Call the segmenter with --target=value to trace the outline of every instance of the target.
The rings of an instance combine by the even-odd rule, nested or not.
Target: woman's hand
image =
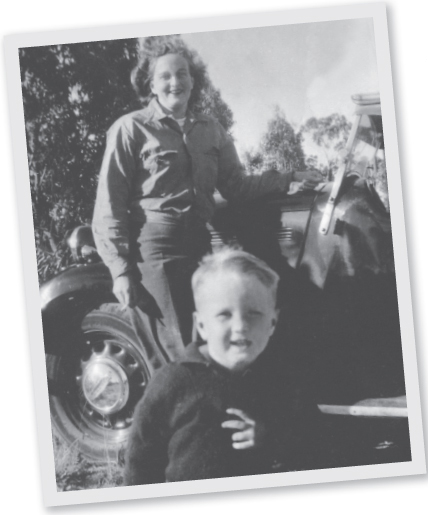
[[[131,276],[126,274],[118,277],[114,280],[113,291],[114,294],[123,308],[124,309],[128,307],[130,308],[134,308],[138,302],[140,297],[140,284],[135,281]]]
[[[318,171],[314,170],[307,171],[301,171],[293,172],[293,181],[303,183],[299,189],[307,190],[311,190],[315,188],[323,179],[322,175]]]
[[[230,415],[234,415],[237,419],[228,420],[222,423],[222,428],[236,430],[238,431],[232,433],[232,444],[233,448],[238,450],[254,448],[259,446],[264,442],[265,429],[262,423],[254,420],[243,411],[235,408],[230,408],[225,411]]]

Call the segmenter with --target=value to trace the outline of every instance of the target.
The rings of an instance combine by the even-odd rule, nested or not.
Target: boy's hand
[[[254,420],[241,410],[233,408],[230,408],[225,411],[230,415],[233,415],[239,419],[228,420],[222,423],[222,427],[228,429],[236,429],[237,431],[232,433],[232,444],[233,448],[239,450],[257,447],[263,443],[265,429],[263,424]]]

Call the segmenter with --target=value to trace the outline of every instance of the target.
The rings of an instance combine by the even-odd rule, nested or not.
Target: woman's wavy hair
[[[183,40],[180,35],[169,35],[165,36],[155,36],[139,39],[138,63],[131,73],[131,82],[133,87],[143,104],[147,104],[154,96],[151,90],[150,84],[152,79],[155,66],[158,58],[168,54],[178,54],[185,58],[188,63],[190,73],[194,81],[194,83],[189,101],[189,107],[193,106],[199,102],[203,88],[207,86],[206,66],[195,51],[189,49]]]

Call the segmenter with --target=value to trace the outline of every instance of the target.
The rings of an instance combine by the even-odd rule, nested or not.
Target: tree
[[[331,180],[334,173],[337,168],[338,158],[338,151],[344,148],[352,125],[344,116],[336,113],[327,117],[321,118],[312,117],[303,125],[300,131],[302,135],[307,134],[315,144],[319,146],[322,151],[328,172],[328,180]]]
[[[246,171],[250,175],[260,173],[264,168],[264,157],[262,153],[258,150],[251,149],[253,150],[248,150],[244,152],[242,161]]]
[[[138,40],[134,39],[106,41],[25,48],[19,50],[31,191],[39,276],[39,280],[44,281],[69,262],[70,257],[64,240],[68,231],[80,224],[89,223],[92,217],[98,175],[104,149],[106,131],[117,118],[131,111],[141,108],[141,103],[131,85],[130,74],[137,62]],[[233,113],[221,98],[220,92],[208,80],[196,110],[217,116],[228,131],[233,123]]]
[[[305,167],[308,169],[318,169],[319,167],[318,156],[314,155],[311,154],[311,155],[305,157]]]
[[[233,112],[221,97],[221,93],[219,89],[215,88],[208,76],[206,80],[207,83],[202,92],[201,101],[192,109],[197,113],[202,113],[214,116],[229,133],[234,123],[233,116]]]
[[[33,214],[38,261],[39,279],[43,280],[56,270],[67,263],[69,258],[64,240],[68,230],[91,219],[98,173],[104,147],[105,133],[114,120],[122,114],[138,107],[138,101],[129,83],[129,78],[136,56],[135,39],[26,48],[20,49],[20,62]]]
[[[267,130],[262,138],[260,146],[260,151],[264,158],[264,167],[289,172],[304,169],[305,161],[304,153],[302,148],[301,135],[294,130],[292,126],[287,120],[285,115],[279,106],[275,106],[273,117],[269,120]]]

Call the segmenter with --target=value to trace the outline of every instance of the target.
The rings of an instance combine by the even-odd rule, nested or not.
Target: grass
[[[56,477],[57,489],[59,492],[64,491],[83,490],[90,489],[109,488],[123,485],[123,466],[119,463],[110,461],[108,462],[95,462],[81,454],[78,450],[77,445],[71,446],[63,441],[60,436],[54,433],[53,438],[54,454]]]

